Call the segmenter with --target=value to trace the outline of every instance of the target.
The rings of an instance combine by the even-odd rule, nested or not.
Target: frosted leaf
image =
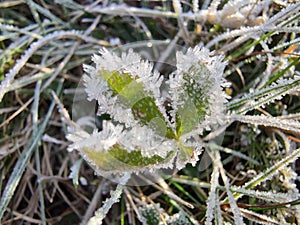
[[[69,150],[77,149],[85,160],[94,168],[97,173],[103,175],[113,173],[121,173],[125,171],[132,172],[136,172],[148,170],[149,171],[160,168],[171,168],[175,156],[176,142],[156,135],[153,131],[146,127],[137,127],[127,130],[121,125],[115,125],[108,121],[103,121],[103,130],[99,132],[95,131],[91,134],[79,129],[66,137],[74,143],[69,146]]]
[[[101,56],[95,55],[92,57],[97,67],[93,68],[86,66],[84,67],[86,74],[84,80],[89,100],[96,99],[99,105],[98,113],[102,114],[106,113],[111,115],[114,120],[121,123],[125,123],[126,127],[129,127],[138,122],[145,125],[149,123],[153,117],[157,117],[165,121],[166,113],[164,109],[156,105],[157,101],[155,100],[160,98],[160,87],[162,80],[162,78],[158,72],[151,73],[153,65],[152,64],[141,60],[141,57],[137,54],[131,51],[127,54],[123,53],[120,58],[114,53],[112,53],[105,49],[100,50]],[[112,66],[107,66],[113,64]]]
[[[221,78],[225,65],[221,56],[215,56],[208,50],[199,46],[189,48],[185,54],[181,52],[177,52],[177,71],[170,75],[169,80],[163,83],[167,90],[162,90],[163,77],[158,71],[154,71],[152,63],[142,59],[140,55],[130,50],[119,55],[104,48],[100,50],[100,54],[92,57],[95,67],[84,65],[85,74],[83,79],[88,100],[96,100],[98,104],[98,115],[109,114],[110,121],[104,121],[103,131],[95,131],[91,134],[79,129],[67,136],[74,143],[69,146],[70,150],[77,149],[88,163],[101,175],[113,173],[153,171],[162,168],[174,168],[181,169],[188,163],[196,164],[202,151],[202,144],[195,138],[205,130],[209,130],[213,125],[221,123],[226,97],[222,89],[228,84]]]
[[[96,64],[96,71],[103,70],[112,72],[117,71],[129,74],[130,76],[138,82],[142,82],[149,85],[146,86],[146,90],[152,92],[156,96],[154,97],[159,97],[160,92],[159,90],[162,80],[162,78],[158,72],[152,73],[153,68],[153,64],[147,61],[143,60],[139,54],[134,53],[131,48],[127,54],[123,52],[120,58],[116,53],[112,53],[103,47],[100,52],[100,56],[95,54],[92,59]]]
[[[176,129],[179,136],[192,132],[195,130],[200,131],[216,123],[218,116],[223,114],[223,106],[226,101],[226,96],[222,90],[222,87],[227,85],[222,77],[225,64],[220,56],[213,56],[207,49],[197,46],[193,49],[189,48],[186,54],[179,52],[177,54],[177,71],[170,76],[169,80],[170,90],[170,94],[172,101],[172,119],[176,124]]]

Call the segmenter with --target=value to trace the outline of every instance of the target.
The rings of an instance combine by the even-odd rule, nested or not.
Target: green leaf
[[[199,124],[203,122],[206,114],[208,114],[209,101],[209,97],[208,93],[212,83],[211,78],[210,72],[204,64],[199,62],[198,65],[192,66],[188,71],[188,72],[183,74],[184,85],[183,87],[184,91],[181,97],[181,101],[184,101],[184,105],[179,108],[177,114],[177,132],[179,136],[188,133],[197,128]]]
[[[190,146],[186,146],[179,142],[179,147],[180,151],[178,153],[177,161],[178,160],[185,162],[187,160],[191,159],[193,157],[194,151],[195,148]]]
[[[119,72],[115,71],[112,72],[104,70],[100,70],[102,71],[99,71],[99,75],[103,77],[115,93],[116,94],[117,94],[122,91],[122,89],[135,80],[129,76],[131,75],[124,73],[120,74]]]
[[[115,171],[113,170],[121,171],[138,170],[142,168],[147,166],[151,166],[160,164],[164,164],[168,162],[174,158],[175,151],[169,152],[165,159],[159,156],[155,155],[151,157],[143,157],[140,151],[133,151],[129,152],[125,149],[121,148],[117,143],[115,146],[106,152],[102,151],[95,151],[94,149],[86,148],[81,149],[85,155],[89,159],[91,159],[87,161],[92,161],[98,168],[104,171]]]
[[[197,128],[198,123],[198,119],[196,115],[198,114],[197,109],[191,100],[192,99],[188,99],[185,103],[183,108],[182,108],[178,111],[178,115],[177,122],[178,128],[177,132],[179,136],[180,136],[189,132]]]
[[[144,87],[143,83],[139,82],[132,78],[129,74],[125,73],[120,73],[116,71],[111,72],[103,70],[102,69],[99,73],[106,81],[112,90],[114,94],[118,96],[117,104],[124,106],[124,108],[131,108],[133,114],[136,120],[138,120],[141,125],[150,125],[151,129],[152,129],[159,134],[169,138],[174,138],[175,135],[171,128],[167,124],[163,115],[156,104],[154,98],[149,93],[147,96],[147,92]]]

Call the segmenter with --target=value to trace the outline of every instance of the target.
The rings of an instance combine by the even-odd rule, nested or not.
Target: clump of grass
[[[104,219],[104,224],[138,224],[149,220],[148,215],[159,215],[159,220],[153,223],[170,224],[180,215],[185,224],[239,223],[254,224],[287,224],[300,223],[298,167],[299,147],[299,117],[300,113],[299,94],[299,3],[288,4],[278,1],[263,3],[265,1],[230,1],[232,6],[226,0],[219,5],[219,1],[204,1],[203,5],[196,1],[101,1],[91,2],[69,0],[53,2],[28,0],[24,1],[1,1],[0,11],[0,81],[0,134],[0,224],[85,224],[94,213],[110,195],[110,190],[115,189],[115,184],[94,174],[93,170],[74,152],[65,151],[70,143],[65,139],[68,124],[72,122],[65,110],[71,112],[75,90],[83,74],[82,64],[91,64],[90,57],[102,47],[115,47],[122,44],[153,39],[167,41],[168,47],[161,56],[168,56],[168,50],[177,45],[185,47],[196,45],[200,42],[209,49],[225,56],[228,63],[224,76],[232,85],[224,91],[232,97],[226,105],[228,116],[227,124],[224,128],[224,139],[222,145],[209,142],[214,133],[203,138],[211,161],[204,172],[201,168],[202,159],[196,167],[188,166],[165,181],[143,187],[123,186],[119,204],[115,204]],[[72,170],[79,180],[75,186],[70,176],[70,168],[75,165]]]

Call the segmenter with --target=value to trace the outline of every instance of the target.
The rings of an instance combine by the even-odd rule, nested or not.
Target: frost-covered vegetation
[[[300,224],[299,164],[297,160],[300,155],[300,76],[299,31],[300,3],[296,1],[233,0],[229,1],[208,0],[172,1],[48,1],[0,1],[0,44],[0,119],[1,134],[0,163],[0,224],[135,224],[154,225],[169,224]],[[162,174],[161,169],[170,169]]]

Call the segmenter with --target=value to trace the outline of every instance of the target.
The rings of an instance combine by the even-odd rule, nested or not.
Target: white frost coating
[[[138,121],[136,120],[135,119],[132,113],[132,112],[131,108],[125,108],[119,105],[115,104],[116,105],[112,105],[112,107],[106,112],[108,113],[113,117],[115,121],[117,121],[121,123],[124,123],[125,127],[128,128],[135,126],[138,124]]]
[[[260,125],[279,128],[281,129],[284,128],[284,130],[287,130],[299,133],[300,129],[300,122],[297,121],[297,120],[278,118],[269,116],[259,115],[252,116],[246,115],[232,115],[232,119],[235,120],[246,123],[256,125]]]
[[[108,85],[107,84],[100,76],[96,76],[97,71],[96,70],[95,68],[87,65],[83,65],[84,71],[89,74],[91,75],[89,76],[85,74],[83,75],[83,79],[85,87],[85,90],[88,96],[88,100],[91,101],[95,99],[97,100],[101,98],[103,94],[104,93],[109,91]]]
[[[122,125],[115,126],[111,122],[103,121],[103,130],[99,132],[95,131],[91,135],[82,130],[77,131],[72,134],[67,135],[68,139],[74,143],[69,146],[70,152],[74,149],[81,150],[84,148],[89,148],[95,151],[106,151],[116,144],[118,144],[125,148],[129,152],[139,150],[141,151],[143,157],[151,157],[155,155],[165,158],[169,152],[176,149],[176,142],[173,140],[167,139],[156,134],[152,130],[145,126],[142,127],[138,126],[132,128],[128,130],[123,129]]]
[[[288,167],[281,171],[281,172],[283,176],[283,179],[282,177],[284,187],[288,190],[291,196],[296,195],[298,197],[300,197],[299,193],[299,189],[297,187],[296,183],[298,176],[298,174],[290,167]],[[294,200],[296,200],[295,198]]]
[[[110,71],[117,71],[127,73],[134,79],[138,82],[141,82],[145,84],[144,89],[155,95],[153,96],[159,99],[160,95],[160,88],[163,78],[157,71],[152,72],[153,70],[153,63],[143,60],[139,54],[136,53],[135,54],[131,48],[128,53],[122,53],[120,57],[113,53],[112,53],[105,49],[100,50],[101,57],[97,56],[96,60],[97,69],[104,69]],[[111,65],[113,61],[114,65],[112,67]]]
[[[181,139],[180,137],[180,142],[186,147],[191,147],[193,148],[193,152],[192,153],[193,157],[188,156],[186,155],[188,154],[184,152],[180,153],[183,154],[187,156],[188,158],[188,160],[184,157],[177,157],[176,166],[179,170],[185,167],[185,166],[187,162],[191,164],[193,165],[191,166],[195,166],[199,159],[199,155],[203,152],[203,145],[199,142],[190,137],[187,139],[184,134],[184,136]]]
[[[299,194],[295,193],[284,193],[271,191],[267,192],[268,191],[262,191],[247,189],[240,187],[232,186],[231,189],[236,192],[241,193],[245,195],[261,199],[267,201],[278,203],[284,203],[294,201],[298,199],[299,198]]]
[[[265,105],[274,102],[275,100],[279,100],[283,98],[284,95],[290,94],[297,91],[299,89],[300,81],[299,77],[295,74],[295,79],[280,79],[269,86],[263,89],[254,90],[254,91],[244,95],[243,97],[233,100],[228,104],[231,106],[243,106],[239,109],[238,113],[244,113],[251,110]]]
[[[206,218],[205,225],[209,225],[212,224],[212,219],[215,218],[219,221],[222,221],[222,216],[218,211],[218,209],[216,209],[216,205],[220,205],[220,203],[218,197],[216,196],[218,192],[217,191],[217,186],[219,185],[218,180],[220,174],[225,185],[226,193],[227,193],[230,206],[230,209],[233,214],[234,218],[234,224],[240,225],[244,225],[244,223],[238,206],[236,200],[235,200],[231,191],[229,181],[225,173],[225,171],[222,164],[220,154],[218,150],[214,150],[216,151],[210,152],[210,155],[214,163],[212,176],[211,181],[211,187],[209,195],[207,202]],[[215,217],[218,216],[218,218]]]
[[[104,48],[99,51],[100,55],[95,55],[91,58],[96,65],[96,68],[90,66],[84,65],[84,69],[86,73],[83,78],[88,96],[88,100],[92,100],[94,99],[98,101],[99,107],[98,114],[109,113],[117,122],[125,123],[126,127],[129,127],[135,123],[134,118],[131,112],[131,108],[135,102],[130,102],[131,105],[119,105],[115,104],[117,100],[117,96],[113,96],[111,89],[108,86],[106,81],[99,75],[99,71],[103,70],[113,72],[125,73],[132,77],[138,83],[144,83],[143,87],[149,95],[154,97],[156,99],[160,99],[160,88],[163,78],[157,71],[152,72],[153,68],[153,64],[147,61],[141,59],[141,56],[131,50],[127,53],[122,53],[120,57],[116,54]],[[167,115],[163,108],[159,107],[163,115]],[[141,99],[144,96],[140,96]]]
[[[268,59],[267,62],[266,68],[262,75],[262,80],[258,86],[257,85],[256,89],[260,89],[264,86],[271,75],[275,65],[274,64],[274,60],[272,54],[269,53],[271,52],[268,46],[265,42],[260,42],[260,44],[266,53]]]
[[[274,16],[267,20],[265,24],[271,24],[276,23],[278,24],[280,22],[285,21],[286,18],[290,18],[292,14],[299,12],[300,6],[300,2],[296,2],[298,3],[290,4],[280,12],[274,15]]]
[[[262,22],[267,18],[258,15],[266,8],[267,8],[271,1],[253,0],[232,0],[227,2],[221,10],[217,10],[218,6],[221,2],[217,1],[212,2],[210,8],[209,6],[207,21],[213,24],[219,24],[224,27],[231,28],[239,28],[244,25],[254,26]]]
[[[121,106],[116,104],[117,96],[113,96],[113,94],[106,81],[100,76],[99,76],[97,72],[98,70],[92,66],[84,65],[84,69],[86,73],[83,77],[84,84],[86,93],[87,93],[89,101],[96,100],[99,106],[97,112],[98,115],[106,114],[110,114],[114,119],[114,120],[125,124],[126,128],[127,127],[131,126],[136,123],[130,108],[125,108]]]
[[[123,132],[123,127],[119,125],[120,126],[114,126],[111,122],[103,121],[103,130],[100,132],[94,131],[91,135],[86,132],[82,130],[77,131],[72,134],[67,135],[67,138],[74,143],[69,146],[69,150],[78,149],[76,150],[81,150],[85,147],[91,148],[95,151],[106,151],[111,148],[114,144],[116,144],[120,137],[122,136]]]
[[[191,224],[190,220],[191,220],[193,225],[198,225],[199,223],[192,218],[192,217],[188,215],[182,210],[179,211],[179,212],[171,216],[166,216],[166,220],[167,224],[180,224],[184,225]],[[165,225],[162,222],[158,225]]]
[[[173,140],[169,140],[156,134],[155,133],[154,131],[145,126],[141,127],[140,126],[136,126],[134,127],[128,131],[120,138],[119,143],[123,146],[129,151],[127,152],[133,151],[139,149],[141,152],[143,157],[151,157],[155,155],[157,155],[163,158],[165,158],[169,152],[174,150],[175,148],[176,150],[176,142]]]
[[[140,61],[140,57],[138,54],[129,52],[128,54],[122,53],[121,57],[120,58],[117,54],[110,52],[107,48],[103,48],[99,50],[100,55],[93,55],[92,60],[96,65],[96,70],[98,71],[101,69],[109,71],[119,71],[123,70],[129,66],[133,64],[138,64]]]
[[[82,159],[79,159],[79,161],[78,159],[70,169],[71,172],[70,173],[68,177],[71,179],[72,179],[74,185],[77,186],[78,186],[79,182],[78,183],[79,177],[79,173],[82,162]]]

